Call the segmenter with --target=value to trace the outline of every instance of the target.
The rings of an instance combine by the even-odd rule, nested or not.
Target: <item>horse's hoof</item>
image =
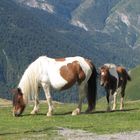
[[[107,107],[107,112],[110,112],[111,110],[111,108],[109,107]]]
[[[47,115],[47,117],[51,117],[52,115],[52,113],[48,112]]]
[[[73,111],[72,114],[72,116],[74,116],[78,115],[77,112]]]
[[[75,116],[80,114],[80,109],[77,109],[72,112],[72,116]]]
[[[112,108],[112,111],[115,111],[116,109],[117,108]]]
[[[38,113],[38,110],[34,111],[35,110],[31,111],[31,113],[29,114],[34,115]]]
[[[87,114],[92,112],[92,110],[88,108],[85,112],[86,114],[87,112]]]
[[[120,111],[124,110],[122,109],[124,108],[120,108]]]

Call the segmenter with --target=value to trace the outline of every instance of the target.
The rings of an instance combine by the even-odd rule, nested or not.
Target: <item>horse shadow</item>
[[[132,108],[130,109],[116,110],[107,111],[105,110],[98,110],[100,111],[96,110],[98,111],[88,112],[90,113],[85,112],[81,112],[82,115],[86,114],[84,115],[89,114],[99,114],[108,113],[121,112],[126,112],[139,110],[139,108]],[[63,113],[58,113],[53,115],[59,115],[57,116],[62,115],[70,115],[73,113],[71,112],[67,112]]]
[[[82,115],[86,114],[84,115],[89,114],[99,114],[108,113],[121,112],[127,112],[139,110],[139,108],[132,108],[130,109],[116,110],[107,111],[105,110],[98,110],[100,111],[96,110],[98,111],[88,112],[90,113],[85,112],[81,112]],[[68,111],[70,112],[58,113],[54,113],[53,116],[58,116],[67,115],[71,115],[72,113],[72,111]],[[40,116],[46,116],[46,113],[39,113],[34,115],[30,114],[24,114],[20,116],[22,117],[26,116],[24,117],[29,116],[37,116],[35,115]]]
[[[24,114],[19,117],[21,117],[34,116],[46,116],[46,113],[38,113],[33,115],[31,114]],[[53,116],[59,116],[64,115],[68,115],[72,114],[72,111],[68,111],[70,112],[58,113],[54,113]]]
[[[118,110],[120,109],[116,110],[113,110],[109,111],[103,110],[90,112],[89,114],[97,114],[102,113],[100,114],[104,113],[108,113],[121,112],[126,112],[139,110],[139,108],[130,108],[132,109],[128,109]]]

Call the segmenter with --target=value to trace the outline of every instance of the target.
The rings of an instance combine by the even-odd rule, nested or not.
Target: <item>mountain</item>
[[[64,0],[1,0],[0,3],[0,69],[0,97],[11,98],[10,92],[11,88],[16,87],[24,71],[29,64],[41,55],[46,55],[50,57],[63,57],[79,55],[92,59],[95,64],[97,68],[104,63],[109,62],[119,64],[124,66],[128,69],[134,67],[139,64],[140,60],[139,34],[139,30],[135,30],[139,27],[139,24],[135,21],[138,17],[139,10],[138,6],[140,1],[111,0],[70,0],[72,1]],[[119,11],[122,15],[129,15],[129,19],[125,16],[121,20],[115,11]],[[65,94],[66,98],[72,98],[67,96]],[[131,6],[135,7],[131,9],[130,5]],[[128,10],[129,6],[131,10]],[[121,11],[124,10],[125,12]]]
[[[80,23],[84,26],[82,26],[85,30],[93,32],[96,31],[108,34],[115,40],[127,44],[125,45],[134,49],[135,49],[139,47],[140,49],[140,19],[139,15],[140,9],[140,1],[136,0],[103,0],[105,1],[99,0],[85,0],[72,12],[72,16],[71,21],[73,24],[78,26],[78,23]]]
[[[22,4],[41,9],[53,14],[54,14],[60,17],[60,16],[64,18],[70,22],[72,24],[81,28],[82,28],[87,31],[94,32],[96,31],[108,34],[115,40],[120,41],[124,44],[124,42],[126,46],[131,47],[134,49],[140,46],[140,28],[139,30],[140,24],[140,20],[139,16],[140,8],[140,1],[138,0],[103,0],[105,1],[99,0],[76,0],[78,1],[73,0],[69,1],[65,0],[61,1],[61,0],[56,1],[54,0],[18,0],[18,2],[22,3]]]
[[[0,86],[0,96],[6,98],[11,98],[10,89],[16,87],[24,71],[31,62],[41,55],[46,55],[50,57],[65,57],[70,56],[81,55],[86,57],[90,57],[95,54],[98,51],[96,47],[93,52],[90,47],[88,50],[84,45],[85,45],[84,39],[90,37],[90,36],[82,30],[76,27],[69,24],[62,18],[62,19],[56,16],[44,11],[38,9],[26,7],[14,1],[10,0],[9,1],[1,0],[0,3],[0,22],[0,37]],[[89,56],[88,52],[91,50],[90,56]]]
[[[90,34],[90,39],[85,39],[88,43],[91,42],[90,46],[92,45],[96,45],[102,46],[104,52],[108,52],[108,49],[111,53],[114,52],[119,51],[129,53],[130,51],[134,55],[130,58],[133,62],[133,64],[130,64],[129,67],[132,65],[134,66],[139,63],[140,41],[139,43],[140,37],[140,32],[139,28],[140,24],[139,18],[140,6],[140,2],[137,0],[103,0],[105,1],[99,0],[76,0],[78,1],[73,0],[69,1],[65,0],[61,1],[61,0],[56,1],[54,0],[19,0],[18,2],[30,7],[32,7],[44,10],[53,15],[55,15],[60,18],[60,17],[67,22],[88,32],[87,34]],[[113,60],[118,58],[118,55],[114,53]],[[122,59],[120,60],[124,66],[124,62],[122,62],[126,58],[121,58]],[[118,59],[114,61],[118,64]],[[122,55],[125,53],[121,54],[120,53],[120,57]],[[106,59],[108,58],[103,58]]]

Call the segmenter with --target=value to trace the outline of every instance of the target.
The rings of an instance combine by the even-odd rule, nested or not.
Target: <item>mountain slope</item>
[[[103,29],[105,25],[105,21],[109,15],[111,8],[121,0],[109,1],[111,0],[103,0],[105,1],[99,0],[83,0],[81,4],[72,12],[72,23],[77,22],[75,21],[80,21],[85,24],[85,25],[89,31],[102,30],[103,30]]]
[[[120,41],[121,36],[114,36],[106,30],[109,25],[104,23],[105,19],[111,15],[111,10],[118,7],[119,0],[112,2],[106,1],[80,0],[75,1],[75,0],[68,1],[66,0],[61,1],[49,0],[21,0],[17,2],[17,0],[8,0],[10,1],[1,0],[0,3],[0,56],[0,97],[11,98],[9,92],[12,87],[16,87],[24,71],[29,64],[41,55],[46,55],[50,57],[63,57],[79,55],[92,59],[95,64],[97,68],[104,63],[108,62],[122,65],[128,68],[135,67],[140,61],[140,52],[139,47],[132,49],[132,47],[128,47],[127,43],[122,40]],[[81,16],[76,15],[77,13],[83,15],[83,19],[88,19],[92,13],[92,6],[97,8],[99,14],[93,12],[93,17],[97,14],[97,20],[95,17],[93,23],[97,22],[96,26],[92,25],[96,31],[89,28],[92,23],[92,20],[88,25],[88,30],[85,30],[86,28],[85,24],[81,22]],[[74,17],[77,17],[80,22],[78,23],[81,27],[70,24]],[[72,92],[72,95],[64,95],[66,100],[71,98],[75,92]],[[104,3],[106,8],[102,11],[99,10],[104,6]],[[109,6],[108,11],[104,13],[104,10]],[[80,5],[85,8],[80,11]],[[104,15],[102,20],[101,12]],[[35,5],[32,5],[32,2],[35,2]],[[127,31],[127,27],[123,29]],[[29,5],[31,1],[31,7]],[[95,27],[99,25],[99,27]],[[47,6],[44,8],[42,7]]]
[[[140,21],[139,17],[140,7],[140,1],[136,0],[131,1],[133,0],[126,1],[128,0],[124,0],[122,1],[121,1],[112,9],[110,14],[106,20],[106,25],[104,29],[104,31],[108,32],[109,33],[115,38],[117,37],[118,40],[122,42],[122,41],[126,43],[127,46],[132,48],[135,49],[140,49],[140,28]]]
[[[113,49],[117,49],[116,47],[119,47],[119,49],[125,48],[126,50],[130,48],[131,48],[132,52],[134,49],[134,56],[136,56],[136,59],[134,61],[135,64],[138,63],[137,55],[139,58],[138,52],[140,52],[140,32],[139,28],[140,24],[139,18],[140,6],[140,1],[138,0],[117,0],[113,1],[107,0],[101,1],[103,0],[79,0],[75,1],[75,0],[68,1],[66,0],[62,1],[58,0],[59,1],[49,0],[20,0],[21,3],[28,6],[37,8],[42,9],[48,12],[48,10],[46,10],[42,7],[47,7],[46,4],[51,5],[52,8],[53,6],[53,13],[50,13],[60,18],[61,17],[67,22],[71,23],[73,25],[81,28],[93,35],[94,41],[96,41],[101,45],[103,49],[107,49],[105,47],[109,45],[114,47]],[[105,44],[102,44],[101,39],[105,40]],[[103,37],[98,39],[97,35],[99,35]]]
[[[52,15],[47,12],[41,10],[29,8],[18,4],[11,0],[10,1],[0,0],[0,18],[2,22],[0,22],[0,59],[0,86],[1,84],[0,92],[0,96],[4,98],[10,97],[9,92],[12,87],[16,87],[24,71],[29,64],[41,55],[46,55],[50,57],[62,57],[80,55],[87,57],[94,55],[96,58],[97,56],[93,54],[99,51],[95,48],[89,55],[89,50],[85,47],[88,46],[84,42],[81,46],[81,39],[85,40],[89,35],[82,30],[71,25],[67,23],[62,19],[57,17],[56,15]],[[95,57],[90,57],[93,59]]]

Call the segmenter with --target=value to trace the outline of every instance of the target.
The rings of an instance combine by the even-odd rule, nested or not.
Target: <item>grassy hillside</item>
[[[100,102],[98,102],[97,107],[95,112],[91,114],[84,114],[84,113],[78,116],[71,116],[71,111],[77,106],[74,104],[55,104],[55,109],[54,116],[50,117],[46,117],[46,104],[41,104],[40,109],[40,113],[37,115],[33,116],[28,113],[31,111],[31,106],[28,106],[25,111],[22,117],[18,117],[18,118],[12,116],[11,109],[11,107],[1,107],[0,110],[0,139],[9,140],[22,139],[22,138],[26,139],[35,140],[40,138],[41,139],[53,139],[57,138],[63,139],[63,137],[59,135],[58,130],[61,128],[77,129],[84,130],[90,132],[99,134],[112,133],[130,131],[136,130],[140,130],[140,108],[139,110],[140,105],[140,101],[136,102],[127,102],[125,105],[125,111],[106,112],[106,103]],[[86,107],[86,105],[85,104],[83,110],[84,111]]]
[[[126,91],[126,98],[130,100],[139,100],[140,98],[140,66],[137,67],[133,69],[132,69],[131,73],[132,81],[128,83]]]

